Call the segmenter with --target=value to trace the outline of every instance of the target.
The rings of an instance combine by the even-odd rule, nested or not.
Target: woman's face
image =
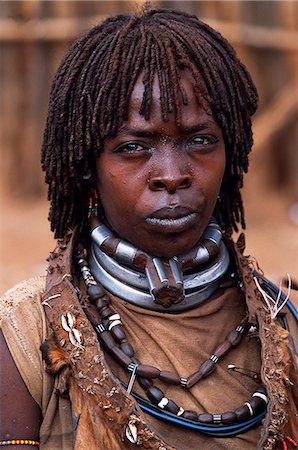
[[[208,223],[216,202],[225,168],[225,147],[221,131],[215,121],[197,102],[194,95],[191,78],[186,74],[182,74],[181,83],[188,97],[188,105],[181,105],[182,116],[181,126],[177,126],[174,113],[169,115],[169,121],[163,122],[161,114],[159,85],[157,79],[154,80],[152,106],[149,120],[145,120],[139,113],[143,97],[144,87],[140,77],[135,86],[129,104],[128,119],[119,130],[116,136],[104,140],[104,148],[96,163],[97,185],[100,200],[110,227],[121,237],[129,241],[137,247],[153,255],[161,257],[172,257],[190,250],[196,243],[202,234]]]

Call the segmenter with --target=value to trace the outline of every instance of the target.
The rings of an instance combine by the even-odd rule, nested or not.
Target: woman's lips
[[[146,218],[146,222],[154,231],[161,232],[166,232],[178,233],[183,231],[189,228],[194,225],[197,221],[199,216],[198,212],[185,207],[177,208],[163,208],[157,211],[150,216]]]

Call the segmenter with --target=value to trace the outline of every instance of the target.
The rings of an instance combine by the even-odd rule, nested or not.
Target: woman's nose
[[[149,188],[154,191],[166,190],[169,194],[173,194],[179,189],[184,189],[190,187],[192,183],[192,177],[184,164],[180,160],[179,155],[176,155],[171,158],[167,158],[164,160],[159,160],[159,164],[157,169],[153,171],[152,175],[149,180]]]

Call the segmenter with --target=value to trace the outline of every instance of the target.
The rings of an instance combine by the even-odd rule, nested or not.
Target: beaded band
[[[14,439],[12,440],[4,440],[0,441],[0,446],[19,445],[26,445],[39,446],[40,443],[39,442],[34,440],[20,439]]]

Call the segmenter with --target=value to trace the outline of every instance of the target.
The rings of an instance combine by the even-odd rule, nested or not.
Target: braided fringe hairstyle
[[[169,113],[174,112],[178,126],[181,120],[181,107],[188,101],[180,85],[181,70],[186,70],[192,75],[194,82],[194,94],[206,111],[212,113],[222,131],[226,148],[226,169],[221,189],[221,201],[216,208],[215,215],[223,229],[229,236],[239,223],[245,228],[243,205],[240,190],[243,185],[243,174],[248,168],[248,155],[252,146],[251,116],[256,111],[258,99],[256,89],[246,69],[237,58],[235,51],[221,35],[194,16],[175,10],[154,9],[134,15],[118,15],[110,17],[78,39],[66,54],[55,76],[51,90],[49,108],[42,149],[42,167],[46,174],[46,182],[49,186],[48,197],[51,203],[49,218],[56,238],[63,237],[68,229],[78,224],[84,229],[87,222],[87,201],[96,158],[102,149],[105,136],[114,136],[127,118],[128,102],[137,79],[142,72],[144,93],[140,114],[149,120],[152,100],[153,77],[158,76],[161,96],[160,101],[163,120],[167,121]]]

